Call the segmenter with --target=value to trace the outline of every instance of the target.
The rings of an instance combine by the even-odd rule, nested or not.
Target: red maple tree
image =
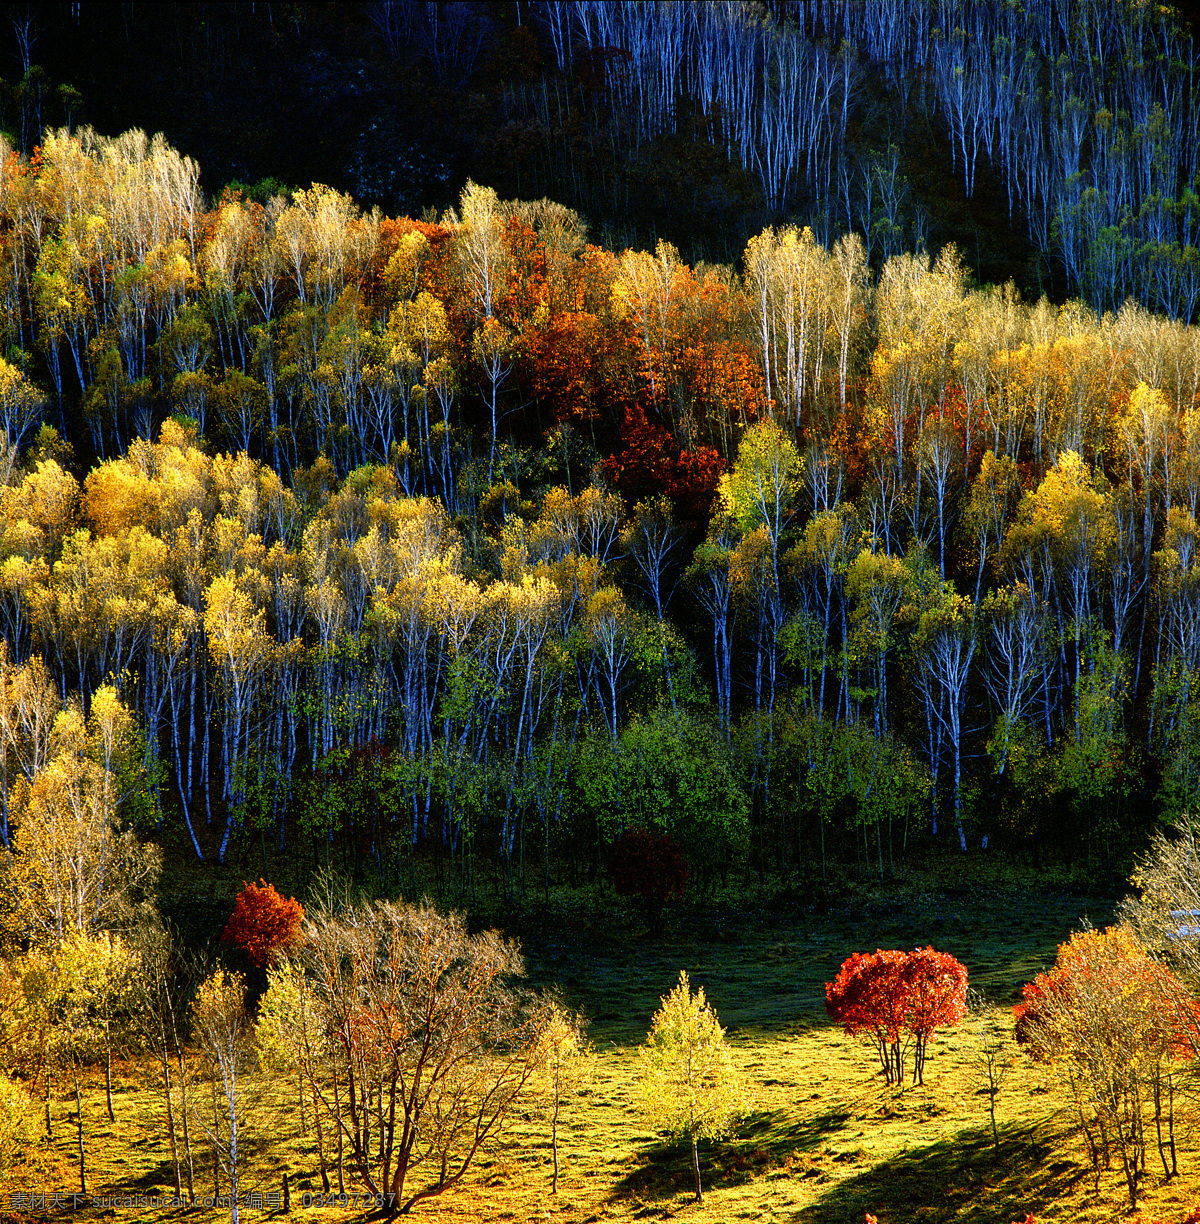
[[[620,433],[622,449],[604,462],[605,473],[630,505],[665,492],[675,505],[682,520],[699,525],[707,520],[724,465],[716,449],[701,445],[689,450],[682,449],[665,427],[648,420],[643,407],[635,403],[627,409]]]
[[[937,952],[930,945],[907,954],[901,971],[904,981],[904,995],[908,1011],[906,1024],[914,1039],[914,1077],[916,1083],[923,1083],[923,1072],[928,1042],[938,1028],[953,1026],[966,1014],[967,971],[965,966],[950,954]]]
[[[668,901],[682,898],[690,873],[689,864],[676,842],[667,834],[656,835],[643,828],[634,828],[625,832],[611,847],[608,858],[608,869],[618,895],[639,898],[646,904],[648,920],[652,930],[658,930],[663,909]]]
[[[273,886],[260,879],[259,885],[245,882],[236,899],[235,906],[222,936],[223,941],[241,947],[254,965],[263,968],[280,952],[297,943],[304,911],[300,902],[294,898],[284,898]]]
[[[831,1017],[843,1024],[850,1035],[867,1034],[876,1048],[887,1083],[903,1083],[905,1055],[910,1044],[914,1047],[914,1083],[922,1083],[927,1044],[937,1028],[955,1024],[966,1012],[967,969],[953,957],[928,947],[908,953],[897,950],[878,950],[873,954],[856,953],[843,962],[836,980],[826,984],[826,1008]]]

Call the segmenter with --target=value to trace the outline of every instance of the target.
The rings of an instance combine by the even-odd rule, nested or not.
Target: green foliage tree
[[[768,419],[749,427],[743,436],[731,471],[721,479],[720,492],[725,511],[746,535],[763,526],[767,530],[773,555],[777,556],[783,532],[795,510],[795,503],[800,493],[803,462],[793,441],[781,427]]]
[[[749,806],[729,750],[704,718],[685,712],[660,708],[651,715],[633,720],[621,731],[615,750],[618,761],[601,764],[611,749],[597,736],[587,744],[575,777],[580,802],[606,841],[617,833],[618,819],[624,828],[642,827],[653,833],[668,834],[676,841],[704,885],[743,862],[749,845]]]

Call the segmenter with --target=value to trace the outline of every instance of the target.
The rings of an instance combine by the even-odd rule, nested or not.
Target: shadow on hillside
[[[789,1120],[785,1111],[753,1114],[740,1128],[737,1142],[700,1145],[701,1173],[705,1192],[733,1188],[769,1174],[790,1199],[816,1197],[786,1217],[800,1224],[846,1224],[872,1214],[883,1224],[920,1220],[924,1224],[965,1224],[982,1219],[1009,1221],[1039,1214],[1089,1171],[1067,1159],[1053,1159],[1053,1149],[1019,1128],[1001,1128],[998,1156],[987,1127],[964,1130],[885,1163],[867,1166],[868,1154],[840,1135],[851,1115],[833,1112],[798,1124]],[[647,1209],[690,1197],[694,1183],[687,1143],[646,1146],[639,1153],[639,1164],[613,1187],[612,1198],[644,1202]],[[861,1162],[862,1172],[850,1171]]]
[[[1089,1173],[1085,1167],[1065,1158],[1053,1159],[1054,1150],[1019,1127],[1001,1128],[998,1155],[993,1147],[989,1127],[961,1130],[955,1136],[915,1149],[895,1159],[863,1169],[861,1173],[832,1182],[814,1202],[801,1208],[788,1217],[800,1224],[839,1224],[862,1219],[868,1211],[882,1224],[897,1224],[918,1219],[925,1224],[961,1224],[982,1219],[1001,1221],[1020,1220],[1030,1213],[1036,1216]]]
[[[97,1187],[94,1192],[107,1195],[126,1196],[152,1195],[169,1197],[175,1195],[174,1168],[171,1160],[162,1160],[138,1174],[122,1177],[110,1187]],[[201,1184],[207,1182],[209,1194],[212,1190],[210,1173],[197,1167],[196,1171],[200,1176],[195,1179],[197,1193],[202,1196]],[[130,1146],[141,1146],[136,1142]]]
[[[786,1110],[755,1111],[739,1124],[737,1140],[725,1143],[701,1143],[700,1148],[701,1177],[705,1191],[740,1185],[799,1158],[806,1168],[810,1162],[802,1155],[835,1138],[852,1116],[848,1111],[832,1111],[800,1121]],[[639,1151],[639,1165],[615,1184],[612,1194],[613,1199],[634,1198],[652,1200],[690,1194],[694,1188],[690,1146],[685,1142],[671,1145],[647,1144]]]

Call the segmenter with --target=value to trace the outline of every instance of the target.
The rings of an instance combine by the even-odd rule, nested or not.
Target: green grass
[[[534,985],[556,985],[590,1016],[598,1057],[594,1082],[567,1110],[561,1132],[562,1166],[559,1195],[549,1196],[549,1129],[532,1113],[517,1118],[504,1148],[479,1161],[467,1185],[416,1208],[418,1218],[445,1221],[549,1220],[566,1224],[662,1219],[860,1224],[869,1211],[883,1224],[1017,1220],[1030,1211],[1041,1220],[1114,1221],[1129,1217],[1124,1185],[1117,1168],[1101,1174],[1098,1190],[1063,1093],[1016,1049],[998,1101],[999,1153],[994,1151],[978,1057],[988,1031],[1012,1032],[1009,1006],[1023,982],[1053,961],[1056,944],[1086,919],[1100,925],[1111,916],[1112,901],[1070,888],[975,870],[941,880],[928,875],[867,892],[845,893],[788,913],[699,906],[672,916],[662,937],[650,941],[633,912],[618,909],[603,914],[575,898],[559,898],[550,918],[524,915],[526,958]],[[752,1111],[729,1142],[701,1147],[705,1201],[692,1204],[689,1153],[645,1133],[632,1105],[637,1044],[681,968],[703,987],[725,1026],[748,1084]],[[930,1055],[924,1088],[886,1089],[867,1047],[827,1022],[823,988],[850,951],[919,944],[952,952],[968,965],[972,985],[994,1001],[939,1038]],[[158,1096],[141,1085],[149,1071],[130,1061],[118,1073],[114,1125],[105,1116],[101,1081],[93,1076],[84,1103],[92,1193],[170,1193],[172,1182]],[[313,1135],[300,1136],[293,1088],[250,1077],[243,1188],[278,1191],[285,1166],[291,1175],[293,1211],[312,1221],[363,1215],[336,1208],[300,1210],[299,1195],[320,1190]],[[55,1101],[55,1134],[5,1179],[4,1190],[78,1187],[70,1100]],[[1200,1147],[1189,1105],[1180,1156],[1182,1176],[1167,1185],[1151,1164],[1142,1208],[1146,1219],[1177,1220],[1200,1194]],[[172,1212],[89,1208],[80,1219],[151,1220]],[[194,1127],[198,1192],[212,1193],[212,1177],[204,1136]]]

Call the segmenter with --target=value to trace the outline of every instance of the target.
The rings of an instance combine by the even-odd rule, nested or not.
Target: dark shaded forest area
[[[863,235],[873,262],[904,250],[956,243],[980,283],[1015,282],[1027,295],[1083,293],[1095,309],[1117,307],[1127,295],[1175,315],[1195,312],[1198,118],[1193,99],[1196,63],[1186,10],[1092,0],[1038,0],[1017,4],[775,0],[768,4],[626,4],[376,0],[359,4],[12,4],[1,125],[27,154],[46,126],[85,122],[102,132],[157,131],[200,164],[210,198],[232,183],[250,186],[261,201],[280,187],[325,183],[391,215],[446,209],[470,176],[509,198],[553,198],[587,215],[595,238],[613,249],[672,241],[689,261],[736,262],[747,239],[768,223],[810,224],[825,246],[850,229]]]
[[[11,142],[0,185],[0,419],[6,432],[0,573],[4,841],[31,862],[88,819],[136,829],[195,859],[299,853],[392,883],[427,868],[454,899],[471,898],[482,861],[510,895],[593,877],[622,829],[670,833],[701,889],[750,876],[782,886],[841,862],[880,875],[943,846],[1108,864],[1193,803],[1200,778],[1193,698],[1200,659],[1200,333],[1184,321],[1195,311],[1193,45],[1168,12],[1094,4],[852,6],[828,2],[768,9],[743,5],[18,6],[9,13],[24,73],[4,94]],[[996,101],[1007,72],[1001,51],[1030,72],[1020,106]],[[1096,54],[1068,68],[1054,53],[1086,36]],[[958,184],[954,199],[929,194],[934,177]]]

